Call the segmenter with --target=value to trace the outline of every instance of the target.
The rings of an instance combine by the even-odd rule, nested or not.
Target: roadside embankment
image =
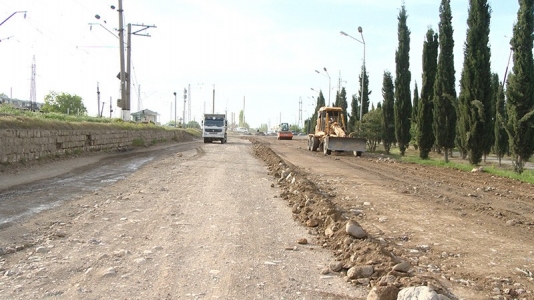
[[[190,134],[183,130],[175,129],[169,129],[152,125],[116,124],[72,123],[58,122],[46,124],[47,126],[9,126],[0,128],[0,163],[23,163],[53,157],[60,157],[72,154],[82,154],[88,152],[111,151],[123,151],[135,146],[146,146],[158,143],[176,140],[182,140]]]

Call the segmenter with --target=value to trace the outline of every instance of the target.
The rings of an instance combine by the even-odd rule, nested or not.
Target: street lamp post
[[[16,11],[14,12],[8,17],[3,21],[0,24],[0,26],[4,24],[6,22],[12,17],[16,14],[19,13],[24,13],[24,17],[26,20],[26,15],[27,11]]]
[[[362,44],[363,44],[364,48],[363,59],[363,63],[361,79],[362,80],[361,85],[360,115],[360,122],[359,129],[361,132],[361,127],[363,111],[363,105],[364,85],[364,79],[365,73],[364,75],[365,67],[365,51],[366,53],[365,46],[365,41],[363,35],[363,31],[361,26],[358,26],[358,31],[361,35],[361,42],[359,39],[355,38],[348,34],[343,31],[340,31],[341,34],[345,36],[349,37],[357,41]]]
[[[175,99],[175,103],[174,107],[175,107],[174,111],[174,115],[175,117],[174,116],[175,122],[175,129],[177,126],[177,113],[176,115],[177,107],[177,94],[178,93],[174,92],[173,93]]]
[[[317,73],[328,77],[329,81],[329,92],[328,105],[326,106],[330,106],[330,101],[331,85],[331,78],[328,72],[327,71],[327,70],[324,66],[323,70],[325,71],[326,75],[323,74],[317,70],[314,71]]]

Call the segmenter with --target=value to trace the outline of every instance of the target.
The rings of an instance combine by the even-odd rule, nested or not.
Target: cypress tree
[[[508,121],[507,124],[507,130],[509,137],[509,146],[513,156],[514,170],[518,173],[522,173],[524,169],[524,163],[531,157],[534,150],[534,66],[532,50],[533,46],[534,16],[533,12],[534,8],[534,0],[519,0],[520,5],[517,16],[518,20],[514,26],[511,44],[514,51],[513,56],[513,74],[510,75],[507,87],[507,101],[506,105]]]
[[[499,161],[499,167],[501,164],[501,159],[507,151],[508,138],[505,130],[503,124],[505,124],[505,96],[502,83],[500,83],[498,75],[494,73],[492,77],[492,85],[495,111],[494,109],[495,116],[494,129],[494,151]]]
[[[438,40],[438,35],[430,28],[429,28],[426,35],[426,40],[423,47],[423,84],[421,94],[421,98],[419,102],[418,127],[418,134],[419,156],[423,159],[428,159],[428,155],[434,145],[434,134],[432,129],[433,119],[433,102],[434,88],[437,70]]]
[[[394,89],[393,80],[390,72],[385,71],[383,76],[382,93],[383,98],[382,109],[383,118],[382,119],[382,129],[383,135],[382,140],[386,154],[390,153],[391,146],[395,141],[395,130],[394,107]]]
[[[351,106],[351,113],[349,117],[348,128],[350,132],[355,132],[357,128],[357,124],[359,108],[358,103],[359,103],[359,99],[357,95],[352,95]]]
[[[470,163],[474,165],[480,163],[482,156],[491,145],[488,135],[494,128],[490,126],[492,93],[491,86],[491,77],[490,56],[489,39],[491,10],[487,0],[470,0],[470,4],[467,25],[468,23],[467,36],[464,49],[464,61],[460,85],[461,90],[458,102],[458,109],[459,115],[458,130],[460,147],[468,154]]]
[[[339,107],[341,107],[343,109],[344,121],[346,125],[347,127],[348,125],[347,120],[348,122],[347,115],[348,104],[347,100],[345,87],[343,87],[339,95]]]
[[[394,108],[395,118],[395,133],[401,155],[404,155],[410,141],[410,123],[412,106],[410,88],[411,76],[409,60],[410,42],[410,31],[407,26],[407,13],[404,5],[402,5],[398,18],[398,47],[395,58],[396,64],[395,93],[395,104]]]
[[[419,92],[417,82],[415,82],[415,85],[413,95],[412,113],[411,120],[411,126],[410,131],[411,141],[410,141],[414,147],[415,150],[419,149],[418,148],[418,114]]]
[[[333,106],[338,107],[339,107],[341,102],[339,101],[341,101],[340,98],[340,92],[338,91],[336,91],[336,96],[335,101]]]
[[[363,87],[363,100],[362,109],[363,109],[362,113],[362,117],[369,112],[369,102],[370,104],[369,96],[371,93],[369,90],[369,78],[365,65],[363,67],[362,65],[364,78]],[[359,96],[361,97],[361,82],[362,78],[360,73],[359,79],[360,85],[360,92]],[[359,114],[357,117],[358,121],[359,119]]]
[[[455,84],[454,51],[453,53],[454,44],[450,0],[442,0],[440,7],[439,40],[439,51],[437,71],[436,75],[433,100],[434,108],[433,112],[434,116],[433,128],[435,140],[435,145],[439,148],[443,148],[444,152],[444,162],[449,163],[448,159],[449,149],[453,149],[455,144],[455,132],[457,117],[457,104]]]
[[[314,113],[311,118],[311,128],[310,132],[315,132],[315,127],[317,123],[317,117],[318,117],[317,113],[320,108],[326,106],[325,100],[323,95],[322,90],[319,92],[319,96],[317,99],[316,105]]]
[[[419,106],[419,91],[418,86],[416,81],[415,84],[413,95],[412,115],[411,118],[413,123],[417,124],[418,120]]]

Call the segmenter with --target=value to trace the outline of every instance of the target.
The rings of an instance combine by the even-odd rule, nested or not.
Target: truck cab
[[[214,141],[219,141],[223,144],[227,143],[227,120],[225,114],[205,114],[202,123],[202,136],[205,143],[211,143]]]

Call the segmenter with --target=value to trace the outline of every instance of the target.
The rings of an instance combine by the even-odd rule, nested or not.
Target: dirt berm
[[[275,177],[282,190],[280,196],[292,210],[293,216],[309,229],[323,247],[331,250],[334,257],[329,272],[339,273],[355,285],[373,287],[383,294],[386,287],[398,288],[426,286],[451,299],[534,299],[534,285],[533,270],[534,191],[531,185],[481,172],[466,172],[445,168],[430,167],[398,162],[385,156],[367,153],[360,159],[344,153],[330,156],[306,150],[306,140],[274,141],[264,138],[251,138],[256,155],[269,165],[270,174]]]

